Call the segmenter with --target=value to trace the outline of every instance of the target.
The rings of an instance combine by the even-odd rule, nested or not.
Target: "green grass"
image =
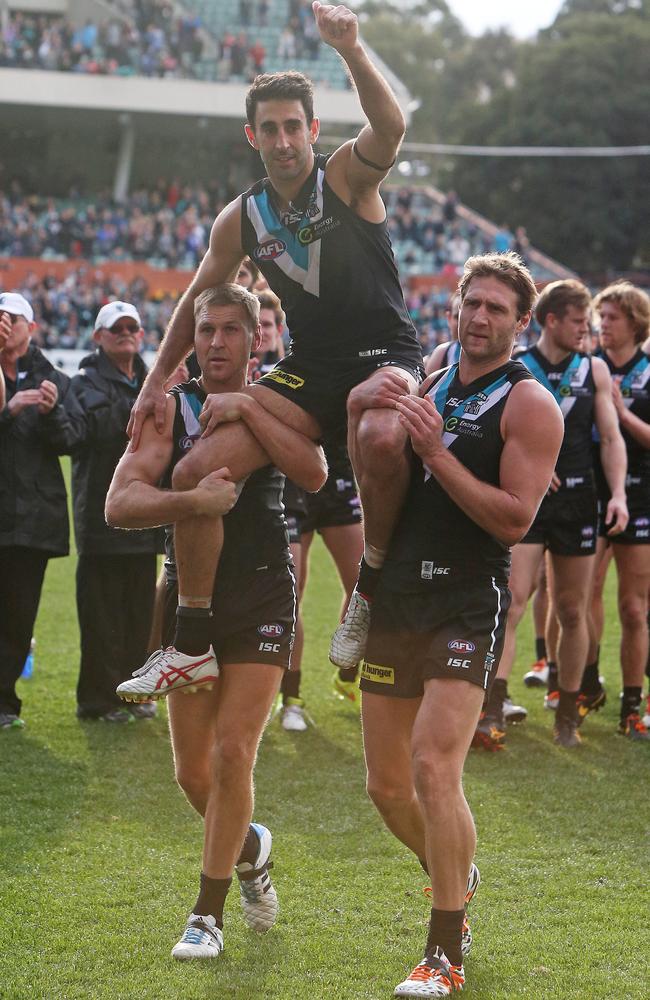
[[[256,937],[242,922],[235,888],[226,906],[226,953],[208,965],[174,963],[169,956],[197,891],[202,829],[174,782],[164,712],[156,720],[123,727],[78,722],[74,716],[78,653],[73,558],[50,562],[36,632],[36,663],[33,679],[21,683],[26,729],[0,734],[1,839],[0,996],[5,1000],[132,1000],[206,1000],[214,998],[293,1000],[381,1000],[420,957],[428,912],[420,866],[384,828],[365,795],[359,718],[331,698],[327,645],[341,596],[323,546],[315,545],[305,611],[307,634],[304,693],[316,725],[304,734],[286,734],[273,722],[264,737],[258,764],[256,815],[274,830],[275,882],[282,902],[279,923],[266,937]],[[615,737],[619,682],[616,651],[618,635],[610,580],[608,622],[602,664],[611,697],[605,709],[586,723],[584,747],[571,754],[553,747],[539,693],[526,692],[519,679],[533,656],[530,622],[523,623],[513,696],[530,708],[529,721],[509,734],[507,753],[470,753],[465,784],[479,832],[478,860],[484,880],[471,909],[475,943],[467,968],[467,999],[564,998],[639,998],[648,996],[648,748]]]

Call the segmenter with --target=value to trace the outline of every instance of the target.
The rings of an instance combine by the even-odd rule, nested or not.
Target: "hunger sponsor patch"
[[[363,679],[377,683],[393,685],[395,684],[394,668],[372,664],[364,660],[361,671],[361,676]]]
[[[260,381],[265,381],[269,380],[276,381],[293,389],[298,389],[304,386],[305,380],[293,374],[278,369],[266,373]]]

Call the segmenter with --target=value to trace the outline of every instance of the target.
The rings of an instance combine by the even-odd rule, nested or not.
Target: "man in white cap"
[[[146,655],[154,598],[158,533],[154,530],[127,533],[107,526],[104,515],[106,495],[116,467],[127,444],[126,425],[147,371],[139,352],[144,333],[137,309],[130,302],[112,301],[103,306],[96,317],[93,336],[95,350],[80,362],[80,372],[73,377],[71,392],[84,415],[83,443],[74,452],[72,464],[73,513],[78,554],[77,577],[77,607],[80,630],[81,658],[77,694],[77,717],[123,723],[155,715],[154,703],[133,704],[128,711],[115,693],[116,686],[130,675],[133,665]]]
[[[16,682],[20,676],[29,650],[48,558],[68,555],[69,531],[66,492],[58,456],[69,452],[78,440],[80,427],[74,405],[66,406],[70,381],[66,375],[54,368],[31,339],[35,326],[32,307],[22,295],[14,292],[0,293],[0,362],[6,394],[5,403],[0,411],[0,636],[0,730],[22,729],[21,701],[16,692]]]

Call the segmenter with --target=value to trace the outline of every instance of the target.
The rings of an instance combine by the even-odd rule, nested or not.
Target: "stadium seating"
[[[206,27],[217,39],[221,39],[228,33],[238,34],[244,30],[250,44],[259,41],[266,51],[264,72],[275,72],[290,68],[304,73],[316,82],[334,89],[348,89],[347,74],[339,56],[330,47],[320,45],[317,58],[301,57],[291,59],[290,63],[278,57],[278,51],[281,35],[290,18],[290,0],[273,0],[267,25],[259,25],[256,15],[257,3],[251,4],[253,11],[249,25],[242,23],[239,14],[239,5],[233,0],[186,0],[185,7],[199,15]]]

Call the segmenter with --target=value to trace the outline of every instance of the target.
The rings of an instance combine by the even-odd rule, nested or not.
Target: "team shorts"
[[[297,513],[292,513],[286,512],[285,518],[289,543],[291,545],[300,543],[302,535],[304,531],[303,525],[305,520],[305,515]]]
[[[212,644],[219,664],[256,663],[275,665],[283,669],[289,668],[295,633],[296,611],[296,596],[295,579],[292,566],[285,564],[272,567],[230,580],[230,588],[218,581],[213,600],[213,617]],[[163,630],[163,645],[170,645],[173,640],[176,617],[177,585],[168,585],[165,600]]]
[[[316,419],[324,437],[335,436],[347,426],[347,398],[351,389],[365,380],[381,367],[396,366],[407,370],[419,383],[424,376],[420,346],[405,334],[392,341],[390,345],[378,349],[375,357],[348,356],[340,358],[330,358],[326,361],[296,356],[289,354],[275,365],[271,371],[264,374],[255,384],[269,388],[295,403]]]
[[[606,510],[610,497],[608,493],[601,494],[599,501],[599,534],[613,544],[630,545],[645,545],[650,544],[650,484],[642,482],[640,478],[628,476],[626,482],[626,495],[629,517],[628,524],[624,532],[613,536],[607,535],[607,526],[605,522]]]
[[[344,526],[362,523],[362,511],[356,485],[353,478],[341,477],[329,476],[322,489],[318,493],[307,495],[307,516],[302,520],[301,530],[303,534],[315,531],[320,532],[325,528]]]
[[[414,698],[423,696],[425,680],[436,678],[449,678],[468,681],[487,691],[496,673],[503,647],[510,593],[505,582],[489,579],[452,586],[434,586],[430,590],[413,593],[392,592],[380,587],[372,606],[370,630],[365,659],[362,664],[360,686],[363,691],[399,698]]]
[[[553,554],[565,556],[590,556],[595,553],[598,527],[598,504],[596,492],[593,487],[572,490],[564,489],[546,496],[530,529],[522,540],[522,544],[541,544]]]

